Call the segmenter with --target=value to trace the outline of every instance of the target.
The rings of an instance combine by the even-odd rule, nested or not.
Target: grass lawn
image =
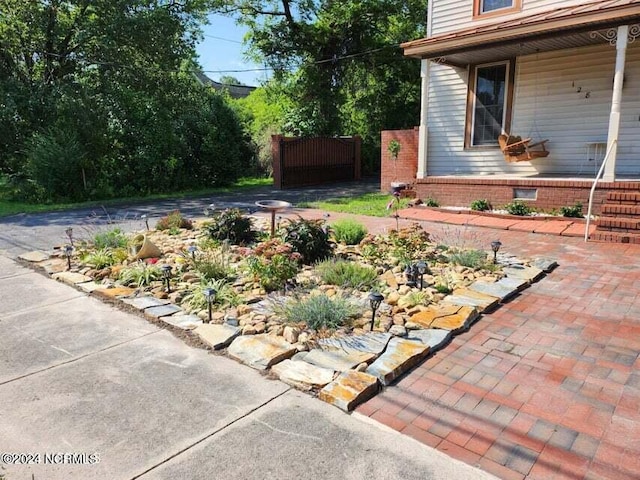
[[[244,189],[249,189],[261,186],[273,185],[273,178],[241,178],[235,183],[228,187],[224,187],[178,192],[137,197],[132,197],[95,201],[72,203],[60,203],[38,204],[15,201],[7,199],[7,189],[5,184],[0,178],[0,217],[22,213],[30,213],[65,210],[75,208],[89,207],[101,205],[107,206],[125,203],[131,203],[139,201],[158,200],[169,198],[179,198],[192,197],[210,194],[229,192],[233,190]]]
[[[345,197],[312,202],[304,202],[297,205],[304,208],[315,208],[330,211],[355,214],[382,217],[390,216],[394,212],[386,208],[393,197],[391,195],[383,193],[368,193],[357,197]],[[402,199],[400,202],[400,208],[406,207],[409,199]]]

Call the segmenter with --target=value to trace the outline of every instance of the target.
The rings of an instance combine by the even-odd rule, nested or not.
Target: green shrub
[[[436,284],[434,287],[437,293],[448,295],[449,294],[453,291],[452,290],[448,285],[440,284]]]
[[[279,238],[275,238],[258,244],[254,251],[254,255],[248,258],[247,262],[250,271],[266,291],[273,291],[284,287],[285,283],[289,280],[295,277],[299,269],[300,254],[293,251],[291,245],[284,243]]]
[[[360,289],[371,289],[377,282],[378,276],[376,270],[370,267],[360,265],[351,261],[339,260],[326,260],[316,265],[316,269],[323,283],[342,287]]]
[[[345,298],[336,296],[330,297],[324,294],[312,295],[305,298],[293,298],[289,299],[283,303],[274,306],[274,312],[290,323],[298,323],[303,322],[307,324],[309,328],[317,330],[324,328],[330,329],[334,329],[346,324],[347,322],[361,313],[361,309],[351,301]]]
[[[119,275],[119,280],[122,284],[127,285],[134,284],[139,287],[151,285],[150,284],[154,281],[162,279],[162,270],[157,266],[152,264],[148,264],[144,262],[139,262],[135,264],[122,269]]]
[[[176,229],[185,229],[189,230],[193,229],[193,225],[191,221],[183,217],[179,210],[171,211],[167,216],[163,217],[157,222],[156,227],[157,230],[169,230],[175,234],[178,230]]]
[[[358,245],[367,233],[366,227],[357,221],[350,219],[343,219],[335,221],[331,226],[333,233],[334,239],[339,242],[349,245]]]
[[[582,202],[576,202],[575,206],[564,206],[560,208],[560,212],[563,217],[579,218],[583,218],[582,207]]]
[[[128,241],[126,236],[123,231],[119,228],[115,228],[105,232],[101,232],[94,235],[93,242],[94,246],[98,249],[119,248],[123,248],[127,247]]]
[[[239,304],[239,297],[231,285],[223,279],[217,279],[219,280],[204,281],[192,287],[182,300],[181,305],[187,312],[202,310],[208,308],[208,303],[203,291],[207,288],[212,288],[216,291],[215,298],[213,303],[222,306],[235,306]]]
[[[487,253],[483,251],[479,250],[472,249],[470,250],[463,250],[450,254],[448,258],[450,262],[456,265],[460,265],[471,268],[481,268],[485,266],[487,262]]]
[[[429,197],[424,201],[424,205],[428,207],[439,207],[440,205],[438,201],[436,199]]]
[[[426,305],[429,301],[429,296],[426,292],[419,290],[421,291],[412,291],[405,295],[402,299],[402,306],[406,308],[412,308],[418,305]]]
[[[522,216],[526,216],[530,215],[533,211],[530,207],[520,200],[516,200],[506,205],[505,204],[505,209],[509,214],[513,215]]]
[[[486,211],[491,209],[491,205],[487,199],[479,199],[472,202],[471,201],[470,209],[474,211]]]
[[[209,222],[204,227],[204,229],[211,239],[222,241],[227,240],[231,243],[236,245],[247,244],[255,240],[256,234],[253,228],[253,219],[244,215],[240,209],[226,209],[218,214]]]
[[[291,245],[294,251],[299,253],[302,257],[302,261],[306,264],[311,264],[331,256],[333,248],[329,240],[329,235],[321,220],[307,220],[300,217],[296,220],[290,220],[281,227],[278,232],[283,241]]]

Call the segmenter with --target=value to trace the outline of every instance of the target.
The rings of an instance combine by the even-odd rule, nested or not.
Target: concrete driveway
[[[265,478],[364,479],[486,479],[495,478],[357,414],[349,415],[227,358],[185,345],[184,341],[136,316],[119,310],[0,256],[0,476],[7,480],[104,479],[261,479]]]

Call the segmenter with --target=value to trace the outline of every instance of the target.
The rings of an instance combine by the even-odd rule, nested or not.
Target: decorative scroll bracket
[[[593,31],[589,33],[590,37],[594,39],[598,38],[598,37],[609,43],[611,46],[615,46],[617,41],[618,32],[618,28],[610,28],[604,32],[598,31]],[[628,34],[628,43],[633,43],[640,35],[640,24],[629,25]]]

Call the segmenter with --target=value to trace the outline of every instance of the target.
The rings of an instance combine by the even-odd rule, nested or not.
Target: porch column
[[[421,107],[419,131],[418,152],[418,156],[417,179],[424,178],[427,176],[428,138],[428,115],[429,93],[430,67],[430,61],[427,59],[421,59]]]
[[[624,80],[624,76],[626,52],[628,41],[628,25],[618,26],[616,46],[617,51],[612,101],[609,124],[607,147],[607,151],[611,150],[610,157],[607,162],[602,180],[611,182],[615,181],[615,172],[618,144],[613,142],[618,140],[620,123],[621,111],[622,89]]]

